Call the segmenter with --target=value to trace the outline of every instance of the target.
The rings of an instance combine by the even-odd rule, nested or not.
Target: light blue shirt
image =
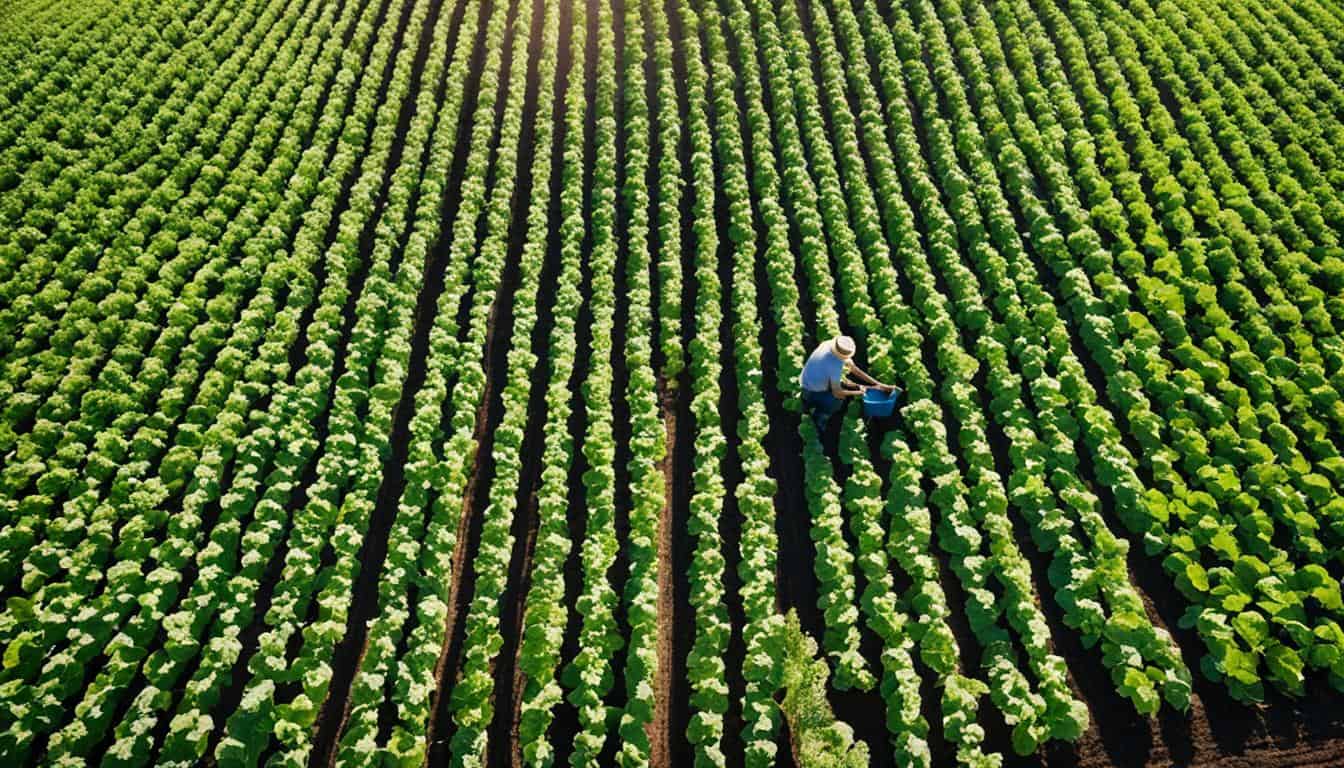
[[[830,391],[833,385],[838,387],[844,374],[845,361],[833,352],[833,344],[830,339],[818,345],[807,360],[800,374],[800,384],[803,390],[815,392]]]

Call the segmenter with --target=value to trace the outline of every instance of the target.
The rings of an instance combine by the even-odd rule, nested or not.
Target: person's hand
[[[881,385],[881,390],[885,393],[890,394],[895,390],[895,386],[887,384],[888,385]]]

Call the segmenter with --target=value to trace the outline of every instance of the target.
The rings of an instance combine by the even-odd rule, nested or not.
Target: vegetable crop
[[[1329,749],[1338,732],[1299,711],[1338,707],[1344,674],[1344,12],[1331,0],[672,0],[658,3],[553,0],[209,0],[61,3],[15,0],[0,16],[0,412],[0,763],[7,765],[688,765],[863,764],[996,766],[1049,753],[1088,759],[1145,732],[1160,763],[1184,728],[1257,729],[1266,707],[1304,749]],[[823,430],[802,401],[798,377],[810,352],[841,333],[857,340],[856,366],[900,390],[898,413],[876,421],[848,399]]]

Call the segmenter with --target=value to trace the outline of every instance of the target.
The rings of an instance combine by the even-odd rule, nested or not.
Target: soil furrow
[[[666,658],[662,680],[669,703],[666,722],[669,765],[689,765],[693,759],[693,750],[687,733],[691,719],[691,687],[688,675],[688,658],[694,643],[695,624],[691,596],[690,574],[693,548],[689,531],[691,494],[693,487],[694,420],[690,408],[692,395],[690,371],[684,367],[676,382],[676,388],[668,390],[669,382],[663,381],[663,412],[671,416],[674,427],[669,434],[668,453],[672,472],[667,481],[670,494],[670,557],[660,557],[660,576],[669,567],[672,586],[670,613],[669,644],[665,658],[660,646],[660,661]],[[683,350],[689,350],[694,322],[694,250],[687,245],[693,242],[693,197],[689,192],[691,162],[689,132],[683,129],[679,134],[679,145],[673,149],[679,156],[683,187],[679,202],[681,289],[680,343]],[[658,109],[685,123],[687,104],[685,51],[675,44],[672,51],[673,77],[677,100],[673,105],[657,104]],[[682,32],[680,15],[664,1],[660,10],[664,15],[672,41],[680,41]],[[656,295],[661,302],[661,284],[655,279]],[[662,359],[659,346],[654,355],[661,369]],[[652,160],[650,168],[658,168],[657,161]],[[650,264],[656,275],[657,264]],[[660,627],[663,614],[660,605]]]

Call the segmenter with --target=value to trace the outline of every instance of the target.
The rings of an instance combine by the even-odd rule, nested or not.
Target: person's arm
[[[870,386],[889,393],[895,388],[891,385],[885,384],[877,380],[867,373],[851,362],[849,366],[850,371],[860,379]]]
[[[857,377],[862,383],[874,386],[881,386],[881,384],[851,361],[848,365],[849,372]]]
[[[851,389],[845,387],[845,382],[841,381],[833,381],[830,388],[831,394],[838,398],[844,398],[860,396],[864,393],[865,388],[860,386]]]

